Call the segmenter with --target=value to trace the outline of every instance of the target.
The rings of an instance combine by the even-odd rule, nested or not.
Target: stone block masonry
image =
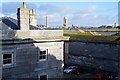
[[[66,54],[65,58],[65,60],[66,58],[65,63],[70,64],[74,64],[78,65],[82,67],[89,67],[85,69],[87,69],[92,68],[98,70],[102,70],[117,74],[118,74],[118,69],[119,71],[118,64],[118,52],[119,54],[118,50],[120,46],[120,45],[116,43],[117,44],[107,43],[108,44],[102,43],[100,44],[99,42],[99,44],[96,42],[89,43],[89,40],[87,43],[83,41],[81,42],[77,42],[77,41],[75,42],[65,42],[65,44],[67,43],[69,46],[69,53],[64,53]]]
[[[7,44],[8,45],[3,45],[2,52],[3,50],[3,54],[6,52],[13,52],[14,55],[13,60],[14,63],[12,65],[8,66],[3,66],[3,70],[2,74],[3,72],[2,78],[8,80],[9,78],[13,79],[22,78],[37,78],[41,75],[47,75],[49,79],[50,78],[62,78],[62,73],[63,57],[63,43],[65,42],[47,42],[43,43],[36,43],[16,44],[11,45]],[[41,50],[48,50],[47,55],[46,53],[47,58],[42,60],[39,59],[39,54]]]

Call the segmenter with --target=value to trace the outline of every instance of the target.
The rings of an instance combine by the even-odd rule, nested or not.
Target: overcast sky
[[[37,23],[40,24],[45,24],[45,16],[48,16],[48,22],[49,26],[62,26],[63,24],[63,19],[64,17],[68,17],[69,26],[73,25],[71,24],[78,26],[94,26],[107,25],[111,25],[115,23],[118,23],[118,3],[116,2],[28,2],[27,4],[27,8],[31,9],[35,9],[36,10],[37,18]],[[16,13],[17,15],[17,8],[22,7],[22,2],[4,2],[0,5],[2,5],[2,11],[0,11],[0,17],[7,16],[14,17],[12,18],[17,18]]]

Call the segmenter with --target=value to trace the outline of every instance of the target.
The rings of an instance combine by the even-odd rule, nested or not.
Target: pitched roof
[[[0,30],[12,29],[13,30],[20,30],[20,27],[18,25],[18,21],[16,19],[9,17],[2,17],[0,20],[0,26],[1,24]],[[34,26],[30,25],[30,30],[37,30],[40,29],[36,26]]]

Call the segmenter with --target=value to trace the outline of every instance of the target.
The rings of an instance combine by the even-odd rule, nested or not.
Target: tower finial
[[[23,8],[26,8],[26,2],[23,2]]]

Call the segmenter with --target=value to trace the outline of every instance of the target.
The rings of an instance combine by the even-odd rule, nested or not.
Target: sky
[[[114,23],[118,23],[118,2],[27,2],[27,8],[29,8],[29,10],[34,9],[35,9],[37,16],[37,24],[40,24],[45,25],[45,16],[48,16],[48,25],[51,26],[62,26],[63,24],[63,18],[66,17],[68,18],[68,23],[70,27],[71,25],[78,26],[87,26],[96,27],[102,25],[113,25]],[[22,7],[22,2],[2,2],[0,5],[2,9],[0,9],[0,17],[9,16],[14,18],[17,19],[17,8]]]

